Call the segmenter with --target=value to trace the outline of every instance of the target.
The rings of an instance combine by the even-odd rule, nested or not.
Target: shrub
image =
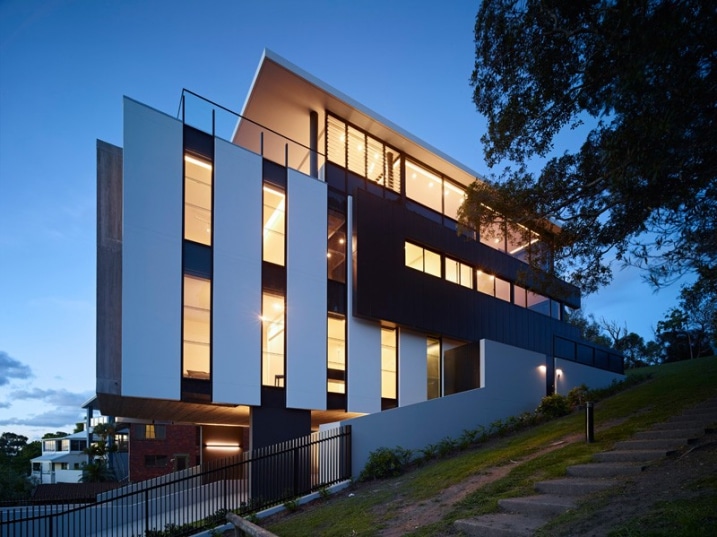
[[[588,387],[584,384],[575,387],[570,390],[567,395],[567,400],[570,407],[573,408],[579,407],[584,405],[588,399]]]
[[[439,442],[438,447],[438,452],[439,456],[444,457],[451,453],[456,449],[457,443],[455,440],[449,437],[445,437]]]
[[[298,499],[294,498],[286,501],[283,504],[286,509],[290,512],[292,513],[298,510],[299,504]]]
[[[571,410],[570,406],[566,397],[556,393],[543,397],[537,411],[539,413],[546,418],[550,419],[553,418],[557,418],[569,414]]]
[[[401,447],[401,452],[383,447],[371,452],[370,452],[368,460],[360,475],[360,480],[362,481],[392,477],[399,475],[403,472],[404,463],[401,455],[404,451]]]
[[[419,450],[422,454],[423,461],[428,461],[433,459],[437,456],[438,450],[438,446],[435,444],[429,444],[423,448]]]

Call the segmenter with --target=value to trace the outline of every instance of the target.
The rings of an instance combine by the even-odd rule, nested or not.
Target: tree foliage
[[[476,59],[472,79],[475,106],[488,120],[488,130],[482,139],[488,164],[510,163],[485,185],[477,184],[470,190],[461,220],[473,226],[486,226],[499,217],[537,229],[555,246],[555,271],[567,276],[584,291],[591,292],[611,280],[611,258],[646,269],[648,279],[656,286],[668,284],[685,273],[696,273],[702,281],[717,281],[717,13],[717,3],[693,0],[484,0],[477,15],[475,30]],[[556,136],[571,136],[578,148],[553,157]],[[538,266],[546,266],[545,251],[536,250],[530,258]],[[537,159],[547,159],[539,173],[528,172],[529,164]],[[546,222],[558,223],[563,230],[555,233]]]

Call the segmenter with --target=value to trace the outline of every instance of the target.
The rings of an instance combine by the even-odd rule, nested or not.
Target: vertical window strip
[[[427,399],[432,399],[440,397],[442,393],[441,378],[441,351],[439,339],[428,337],[427,342]]]
[[[210,161],[185,153],[184,158],[184,239],[210,246],[212,242],[212,199],[213,167]]]
[[[381,398],[397,400],[397,329],[381,328]]]
[[[346,394],[346,352],[345,317],[329,313],[327,322],[328,326],[327,337],[327,392],[332,393]]]
[[[182,364],[183,377],[201,380],[210,380],[211,373],[211,280],[188,275],[184,275],[183,282],[183,341]]]
[[[285,317],[284,296],[265,292],[262,295],[262,386],[285,387]]]

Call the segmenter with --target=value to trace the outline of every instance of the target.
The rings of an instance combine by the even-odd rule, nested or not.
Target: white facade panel
[[[216,138],[214,168],[212,338],[212,394],[214,403],[261,405],[261,329],[259,317],[261,312],[262,222],[262,157],[223,140]]]
[[[326,409],[327,374],[327,184],[290,169],[288,173],[287,196],[287,229],[286,366],[287,407],[303,409]]]
[[[348,349],[347,358],[347,404],[349,412],[373,413],[381,411],[381,329],[379,325],[348,315],[347,344]]]
[[[124,98],[124,159],[122,292],[122,395],[163,399],[180,399],[181,347],[182,248],[183,128],[181,122],[132,100]]]
[[[427,400],[427,335],[400,328],[399,335],[399,406],[409,405]]]

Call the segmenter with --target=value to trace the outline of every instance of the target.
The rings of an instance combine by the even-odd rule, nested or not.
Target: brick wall
[[[181,468],[182,462],[181,458],[186,457],[186,468],[199,464],[200,451],[199,442],[199,427],[191,425],[171,425],[155,426],[155,435],[159,427],[164,427],[164,438],[149,439],[144,437],[146,433],[145,424],[132,424],[129,443],[129,474],[131,482],[136,482],[160,476]]]

